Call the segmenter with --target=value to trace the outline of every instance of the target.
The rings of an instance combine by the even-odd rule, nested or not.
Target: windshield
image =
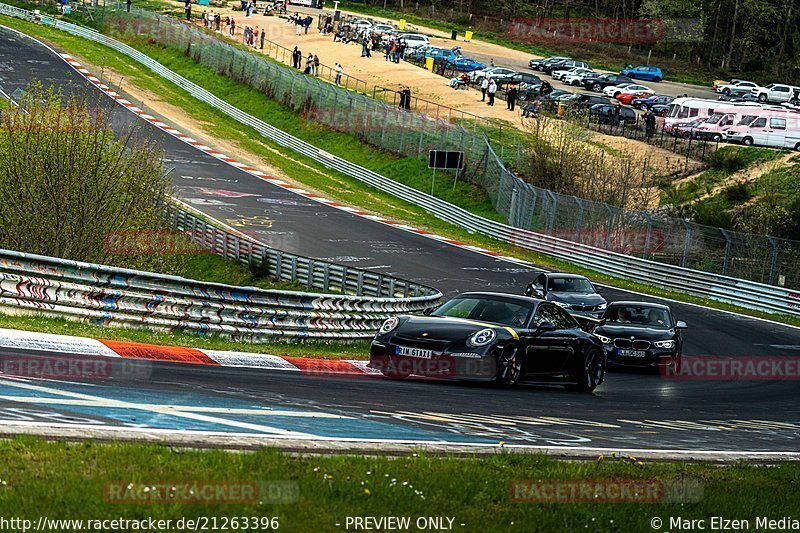
[[[487,296],[467,296],[455,298],[447,302],[431,313],[431,316],[437,316],[467,319],[515,327],[524,327],[533,308],[533,303],[516,302]]]
[[[585,278],[556,278],[549,278],[548,285],[548,290],[556,292],[585,293],[594,293],[595,290],[591,283]]]
[[[710,117],[705,121],[709,124],[716,124],[721,120],[724,115],[722,114],[715,113]]]
[[[741,125],[746,126],[751,124],[757,117],[758,116],[751,115],[747,115],[742,118],[737,125]]]
[[[607,324],[624,324],[636,327],[644,327],[660,329],[670,329],[672,325],[669,314],[665,308],[643,305],[623,305],[613,305],[608,308],[603,318]]]

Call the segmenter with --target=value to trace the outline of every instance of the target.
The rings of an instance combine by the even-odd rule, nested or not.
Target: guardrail
[[[64,317],[102,324],[204,334],[215,334],[246,342],[267,342],[277,340],[354,340],[371,338],[384,319],[393,314],[418,312],[437,303],[442,293],[425,286],[359,269],[294,255],[264,246],[215,227],[182,210],[171,206],[169,214],[173,227],[215,253],[245,263],[258,263],[277,278],[325,290],[339,289],[343,294],[323,294],[241,287],[190,280],[178,277],[4,250],[0,250],[0,306],[9,312]]]
[[[291,135],[244,112],[129,46],[92,30],[50,17],[40,16],[41,22],[74,35],[80,36],[105,45],[131,58],[185,90],[194,97],[211,105],[274,142],[309,157],[327,167],[359,180],[387,193],[419,206],[441,219],[461,227],[523,248],[555,257],[606,274],[645,283],[658,287],[761,311],[800,317],[800,292],[784,288],[647,260],[609,251],[492,221],[476,215],[445,201],[412,188],[348,161]],[[0,13],[32,20],[31,12],[0,3]]]

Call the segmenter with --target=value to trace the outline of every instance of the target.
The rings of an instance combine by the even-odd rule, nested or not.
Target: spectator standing
[[[208,28],[213,30],[215,23],[216,14],[212,10],[207,13],[208,27]]]
[[[403,90],[404,94],[403,104],[402,108],[407,111],[409,111],[411,107],[411,102],[412,94],[410,89],[407,85]]]
[[[304,19],[303,23],[304,27],[304,33],[307,34],[310,27],[314,19],[310,16],[308,16]]]
[[[220,31],[221,23],[221,15],[216,17],[215,18],[215,31],[219,32]]]
[[[126,10],[129,14],[131,9],[132,0],[126,0]]]
[[[406,95],[404,86],[401,86],[399,91],[398,92],[399,96],[399,100],[398,107],[401,109],[405,109],[405,101]]]
[[[313,54],[309,53],[308,58],[307,56],[306,63],[305,74],[312,75],[314,74],[313,69],[314,69],[314,65]]]
[[[292,67],[296,69],[300,69],[300,58],[302,57],[302,53],[300,51],[296,45],[292,53]]]
[[[514,112],[516,103],[518,96],[518,88],[515,86],[511,86],[507,93],[507,109]]]
[[[207,28],[208,28],[208,21],[207,14],[204,10],[201,15],[201,19],[204,27]]]
[[[188,21],[192,20],[191,19],[191,1],[187,0],[184,7],[186,19]]]
[[[645,113],[644,117],[645,123],[645,136],[648,140],[652,138],[655,132],[656,120],[655,115],[652,110],[648,108]]]
[[[296,35],[298,36],[302,35],[303,22],[302,21],[298,16],[295,21],[296,29]]]
[[[496,82],[492,79],[490,79],[488,84],[487,91],[489,97],[488,106],[494,106],[495,95],[497,91],[497,86]]]
[[[489,85],[489,81],[488,77],[484,77],[480,85],[482,96],[481,102],[484,102],[486,98],[487,90]]]
[[[320,61],[318,57],[317,54],[314,54],[313,59],[313,75],[316,76],[319,74]]]
[[[337,62],[334,69],[336,74],[335,77],[335,83],[337,86],[341,85],[342,75],[343,73],[343,69],[342,65]]]
[[[231,18],[230,30],[230,34],[232,38],[235,34],[236,28],[236,24],[235,19]]]
[[[260,41],[260,49],[262,49],[262,51],[264,47],[265,35],[266,31],[265,30],[261,32]]]

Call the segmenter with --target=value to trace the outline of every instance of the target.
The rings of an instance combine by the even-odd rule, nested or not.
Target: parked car
[[[740,81],[745,81],[737,78],[732,78],[729,80],[721,80],[717,79],[712,82],[712,89],[717,90],[720,86],[733,84]]]
[[[510,85],[512,84],[517,85],[521,84],[532,85],[537,85],[541,84],[541,78],[535,74],[519,72],[510,77],[503,80],[499,85]]]
[[[485,78],[489,77],[493,78],[498,85],[503,81],[510,79],[517,74],[517,71],[504,67],[495,66],[489,68],[473,71],[468,74],[472,83],[480,83]]]
[[[760,87],[757,84],[749,81],[741,80],[737,80],[728,84],[719,84],[716,89],[716,92],[730,96],[731,95],[739,95],[749,93],[751,93],[752,89]]]
[[[756,97],[758,101],[764,103],[768,102],[777,103],[785,103],[795,99],[800,92],[800,87],[793,86],[782,84],[770,84],[764,87],[757,87],[751,88],[750,94]]]
[[[644,94],[655,94],[655,91],[646,86],[634,83],[625,83],[615,86],[610,86],[603,89],[603,95],[615,98],[623,94],[637,95]]]
[[[600,92],[607,87],[619,85],[625,83],[633,83],[632,79],[628,77],[609,73],[605,74],[601,74],[591,75],[584,78],[582,83],[585,88],[596,92]]]
[[[555,79],[571,85],[577,85],[579,80],[585,76],[594,73],[594,71],[588,68],[580,67],[576,67],[568,70],[557,70],[552,73],[552,77]]]
[[[683,344],[683,330],[687,329],[687,323],[675,319],[669,306],[642,302],[618,301],[609,304],[598,326],[594,328],[593,333],[603,344],[609,366],[656,368],[663,365],[675,369],[680,368]]]
[[[605,375],[605,354],[599,337],[583,330],[571,315],[553,303],[520,295],[489,293],[466,293],[455,297],[427,314],[390,317],[380,327],[371,344],[369,366],[394,379],[403,379],[413,374],[447,379],[465,379],[491,381],[508,386],[524,381],[550,382],[589,393],[602,383]]]
[[[356,31],[359,31],[372,28],[374,24],[370,21],[365,19],[358,19],[349,22],[350,28]]]
[[[583,315],[598,318],[602,315],[607,305],[607,301],[600,295],[602,288],[595,286],[584,275],[544,272],[534,278],[532,282],[528,284],[525,290],[525,295],[552,302],[565,309],[571,314]]]
[[[377,24],[371,27],[371,31],[375,34],[382,35],[386,34],[390,34],[396,31],[394,27],[388,24]]]
[[[748,117],[754,118],[746,124],[744,119],[738,124],[727,129],[724,133],[725,140],[729,142],[740,143],[746,146],[760,146],[800,150],[800,111],[781,107],[764,107],[748,112]]]
[[[718,98],[719,101],[729,102],[734,103],[758,103],[758,97],[750,93],[743,93],[745,94],[733,95],[729,95],[721,94]]]
[[[713,112],[713,110],[721,105],[719,101],[687,97],[685,98],[676,98],[673,102],[668,105],[668,110],[664,120],[664,129],[668,132],[673,124],[681,122],[689,122],[698,118],[708,118]]]
[[[456,70],[462,72],[471,72],[477,70],[485,69],[485,65],[470,57],[459,57],[453,60],[447,57],[446,56],[445,61],[446,66],[452,66]]]
[[[635,88],[631,89],[626,87],[622,92],[617,94],[615,97],[619,102],[625,105],[630,105],[633,99],[643,97],[643,96],[654,95],[654,92],[646,90],[640,90]]]
[[[664,76],[661,68],[656,66],[644,65],[639,65],[632,68],[626,68],[621,71],[620,75],[626,76],[631,78],[655,82],[659,82],[663,80]]]
[[[589,112],[590,119],[594,119],[601,124],[607,124],[617,126],[622,124],[629,125],[634,125],[638,122],[636,112],[632,109],[627,107],[604,104],[596,104],[590,107]]]
[[[405,42],[407,46],[406,51],[406,55],[412,54],[415,50],[423,46],[430,44],[428,37],[424,35],[418,34],[408,33],[398,35],[398,37],[400,40]]]
[[[542,70],[547,73],[552,75],[552,73],[558,70],[564,70],[574,68],[588,68],[589,65],[585,62],[569,59],[564,59],[557,61],[549,62],[542,65]]]
[[[697,126],[694,131],[694,138],[716,142],[720,142],[724,140],[724,133],[731,127],[742,122],[748,116],[744,123],[748,124],[754,120],[761,107],[756,104],[754,106],[738,105],[722,106],[714,109],[714,112]]]
[[[581,93],[577,94],[573,94],[569,101],[570,105],[578,109],[586,109],[598,104],[602,105],[613,106],[612,100],[606,97],[590,94]]]
[[[424,61],[425,58],[430,57],[434,58],[436,60],[440,60],[444,58],[447,51],[442,47],[431,45],[424,45],[414,50],[408,55],[418,61]]]
[[[568,60],[572,58],[561,56],[552,56],[547,58],[533,59],[529,61],[529,66],[531,69],[543,71],[543,65],[546,63],[559,61],[564,60]]]
[[[660,115],[668,109],[668,104],[672,102],[675,98],[667,95],[645,95],[631,100],[630,104],[635,108],[643,110],[649,109],[658,115]]]
[[[685,121],[672,123],[669,127],[665,127],[664,131],[676,137],[687,139],[691,139],[696,138],[696,133],[698,129],[709,117],[704,117]]]

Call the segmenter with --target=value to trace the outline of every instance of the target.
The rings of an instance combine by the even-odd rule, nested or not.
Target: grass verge
[[[0,511],[4,517],[19,517],[37,522],[41,515],[53,519],[172,519],[205,517],[219,521],[217,529],[236,530],[232,525],[222,526],[223,517],[276,517],[282,531],[346,531],[346,516],[408,516],[413,521],[428,516],[453,518],[452,531],[650,531],[652,518],[659,517],[670,531],[669,517],[705,519],[708,529],[710,516],[749,519],[754,530],[756,516],[783,517],[798,513],[800,465],[790,464],[767,467],[742,465],[722,467],[704,464],[646,464],[633,460],[605,460],[592,463],[551,461],[541,456],[505,454],[480,458],[443,458],[418,454],[409,457],[291,456],[272,450],[233,454],[222,451],[177,450],[161,445],[48,442],[26,437],[0,442],[0,454],[8,459],[1,476]],[[511,483],[525,480],[538,483],[638,481],[642,483],[696,483],[703,491],[698,503],[513,503]],[[191,503],[151,503],[171,487],[224,485],[230,487],[259,482],[288,482],[296,486],[296,502],[282,504],[260,503],[219,503],[205,491]],[[159,492],[145,493],[144,502],[110,503],[140,492],[145,484],[158,487]],[[74,531],[78,528],[53,525],[47,531]],[[228,502],[241,500],[228,491]],[[158,530],[177,530],[174,526]]]
[[[331,170],[297,153],[290,153],[207,104],[193,98],[186,92],[154,74],[132,60],[101,45],[48,28],[1,16],[3,24],[48,41],[75,56],[87,65],[113,65],[115,70],[123,76],[125,82],[156,95],[166,102],[179,108],[189,116],[201,119],[204,133],[212,138],[223,138],[236,144],[242,151],[253,155],[299,182],[328,196],[419,227],[528,261],[540,267],[587,275],[598,283],[611,285],[624,289],[768,319],[800,327],[800,318],[764,313],[601,274],[540,254],[526,250],[453,226],[418,207],[375,189],[359,181]],[[182,56],[166,55],[162,61],[161,48],[142,46],[142,52],[158,54],[158,59],[170,68],[207,88],[223,98],[230,94],[236,107],[281,128],[282,120],[291,120],[283,109],[273,111],[275,103],[255,91],[213,73]],[[389,176],[403,175],[402,166],[385,154],[382,163]],[[343,134],[326,131],[325,137],[303,138],[327,147],[328,135],[333,135],[333,141],[339,147],[343,141],[334,138]],[[484,209],[472,212],[483,215]]]

